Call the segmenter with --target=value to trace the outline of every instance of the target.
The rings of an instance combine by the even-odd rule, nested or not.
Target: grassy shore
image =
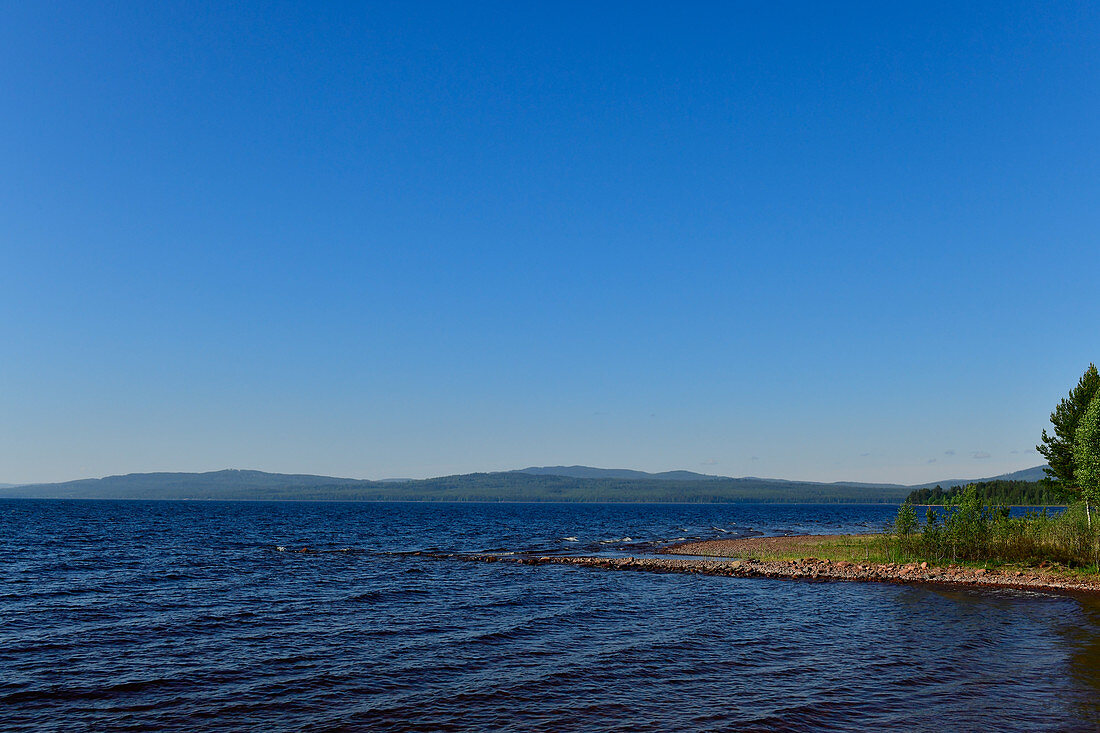
[[[535,565],[560,564],[615,570],[635,570],[819,581],[853,581],[943,585],[1100,594],[1100,516],[1093,522],[1084,504],[1074,504],[1055,516],[1031,512],[1023,517],[1011,517],[1007,508],[984,506],[972,485],[962,492],[959,501],[940,511],[929,509],[922,525],[911,503],[904,501],[893,524],[877,534],[815,535],[746,538],[687,542],[665,548],[661,553],[681,557],[625,558],[562,556],[519,556],[506,559],[495,555],[465,555],[457,558],[485,562],[516,562]]]
[[[429,559],[529,565],[565,565],[594,570],[657,572],[800,581],[866,582],[977,588],[993,590],[1013,589],[1042,592],[1100,595],[1100,575],[1080,576],[1036,568],[1025,570],[975,568],[955,566],[935,567],[925,563],[886,563],[804,556],[811,552],[819,556],[832,553],[838,558],[855,555],[869,544],[860,535],[850,536],[763,538],[687,543],[667,549],[664,557],[627,557],[548,555],[519,555],[423,553]],[[745,557],[755,552],[759,557]]]
[[[808,562],[816,560],[881,566],[919,564],[924,563],[925,567],[980,569],[1010,574],[1020,572],[1030,576],[1038,574],[1076,580],[1100,581],[1100,576],[1093,567],[1070,567],[1060,563],[1043,560],[1032,562],[1011,561],[994,558],[979,560],[930,560],[915,553],[906,556],[900,551],[896,539],[882,534],[853,534],[849,535],[812,535],[744,538],[683,543],[666,549],[667,554],[723,558],[751,559],[763,562]]]

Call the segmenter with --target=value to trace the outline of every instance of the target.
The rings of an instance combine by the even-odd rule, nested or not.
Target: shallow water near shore
[[[986,592],[861,583],[820,583],[453,562],[406,554],[414,551],[645,554],[675,540],[768,534],[874,532],[897,511],[883,506],[437,504],[142,502],[0,500],[0,670],[0,728],[7,730],[245,730],[849,730],[875,727],[900,730],[1096,730],[1100,725],[1100,601],[1013,591]]]

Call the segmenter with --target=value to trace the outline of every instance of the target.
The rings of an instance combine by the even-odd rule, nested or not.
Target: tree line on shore
[[[1049,479],[1037,481],[1009,480],[995,480],[974,482],[964,485],[955,485],[946,490],[938,485],[933,488],[924,488],[912,491],[906,499],[911,503],[917,505],[951,505],[960,502],[966,488],[973,487],[983,503],[991,505],[1022,506],[1059,506],[1069,504],[1073,499],[1073,494]]]
[[[1009,562],[1032,563],[1046,561],[1100,572],[1100,521],[1093,523],[1092,510],[1100,495],[1100,375],[1091,363],[1075,388],[1056,407],[1051,416],[1053,435],[1044,430],[1037,450],[1048,459],[1047,478],[1038,482],[990,481],[944,490],[940,487],[912,492],[902,505],[894,521],[883,534],[887,556],[903,560]],[[1034,511],[1017,518],[1010,517],[1009,504],[1048,504],[1053,496],[1069,502],[1065,511],[1053,514]],[[916,503],[945,505],[944,510],[929,506],[922,524],[914,507]]]

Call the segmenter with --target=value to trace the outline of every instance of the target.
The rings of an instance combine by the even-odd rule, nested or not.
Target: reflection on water
[[[434,560],[399,553],[430,549],[447,551],[646,552],[671,539],[760,533],[857,531],[880,526],[896,511],[891,507],[40,502],[0,500],[0,670],[0,728],[7,730],[73,729],[550,730],[1093,730],[1100,719],[1100,600],[1012,591],[983,592],[885,584],[819,583],[639,573],[611,573],[565,566],[487,565]]]

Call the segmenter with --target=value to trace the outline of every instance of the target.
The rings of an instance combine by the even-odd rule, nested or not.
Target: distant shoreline
[[[1010,508],[1060,508],[1065,509],[1070,505],[1064,504],[1047,504],[1043,505],[1029,504],[1009,504],[1007,505],[995,505],[998,506],[1006,506]],[[912,504],[912,506],[924,508],[929,507],[943,507],[948,508],[954,506],[953,504]]]
[[[465,504],[503,505],[576,505],[659,506],[667,505],[684,506],[812,506],[835,507],[898,507],[902,502],[864,502],[850,501],[790,502],[755,500],[717,501],[650,501],[566,500],[519,499],[511,500],[463,499],[376,499],[272,498],[185,498],[159,497],[146,498],[126,497],[68,497],[46,496],[0,496],[0,501],[78,501],[212,503],[288,503],[293,504],[310,503],[375,504]]]
[[[252,470],[227,469],[200,473],[186,472],[135,473],[53,483],[19,484],[0,489],[0,498],[19,498],[175,500],[346,501],[441,501],[494,503],[523,502],[738,504],[878,504],[895,506],[920,487],[874,483],[801,481],[752,477],[713,477],[686,471],[652,474],[624,469],[603,469],[581,466],[558,466],[444,476],[412,480],[366,480],[307,474],[283,474]],[[991,479],[1031,475],[1037,467]],[[1025,494],[1017,498],[1048,498],[1041,494]]]

